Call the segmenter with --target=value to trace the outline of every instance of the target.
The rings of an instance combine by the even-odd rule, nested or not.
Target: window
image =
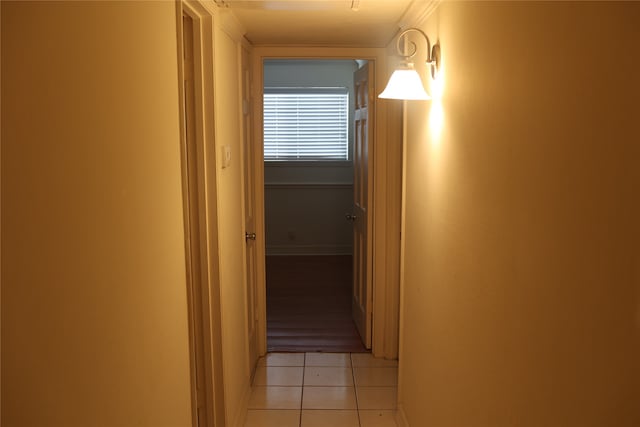
[[[264,158],[268,161],[297,161],[349,160],[349,119],[349,97],[347,88],[265,88],[264,99]]]

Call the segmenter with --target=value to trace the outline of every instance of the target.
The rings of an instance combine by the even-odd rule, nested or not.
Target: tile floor
[[[368,353],[271,353],[259,360],[255,375],[246,418],[245,427],[396,427],[395,418],[397,383],[397,361],[375,359]]]

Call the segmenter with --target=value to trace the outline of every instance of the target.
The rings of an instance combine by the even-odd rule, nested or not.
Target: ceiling
[[[246,38],[255,45],[303,45],[326,46],[383,47],[391,41],[398,31],[398,24],[412,3],[419,3],[427,0],[215,0],[218,4],[231,10],[246,30]]]

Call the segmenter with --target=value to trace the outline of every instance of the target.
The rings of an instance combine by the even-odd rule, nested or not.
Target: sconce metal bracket
[[[407,63],[417,54],[417,48],[416,43],[408,39],[407,34],[413,32],[417,32],[423,36],[427,44],[427,55],[426,64],[430,66],[432,79],[436,78],[440,63],[440,45],[437,43],[432,47],[429,39],[425,32],[418,28],[409,28],[402,31],[398,36],[396,44],[396,48],[399,55],[403,57]],[[411,46],[409,52],[406,51],[407,43]],[[404,38],[405,44],[402,48],[401,43]]]

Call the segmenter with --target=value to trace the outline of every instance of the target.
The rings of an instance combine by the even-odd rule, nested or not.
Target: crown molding
[[[398,25],[401,30],[408,28],[423,27],[428,19],[442,2],[444,0],[413,0],[401,18],[398,22]]]
[[[222,8],[219,10],[220,24],[222,30],[230,36],[234,41],[238,42],[242,42],[244,39],[244,34],[246,34],[246,30],[244,27],[233,13],[232,11],[226,8]]]

